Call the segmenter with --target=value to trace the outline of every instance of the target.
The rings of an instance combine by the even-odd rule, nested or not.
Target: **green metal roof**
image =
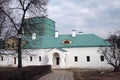
[[[67,52],[64,50],[60,48],[69,48],[84,47],[93,47],[106,46],[110,46],[110,44],[106,41],[105,41],[101,38],[93,34],[77,34],[76,37],[72,37],[72,35],[67,35],[69,34],[63,35],[59,35],[59,37],[57,38],[53,37],[55,36],[55,21],[52,20],[46,17],[33,17],[35,18],[31,18],[25,19],[24,25],[26,26],[23,27],[24,31],[24,36],[23,40],[26,41],[26,45],[22,48],[27,49],[37,49],[52,48],[56,48],[62,51]],[[37,36],[35,40],[32,40],[32,33],[36,33]],[[0,48],[4,48],[5,46],[6,45],[2,42],[0,42]]]
[[[23,30],[24,28],[24,35],[26,36],[27,35],[31,35],[31,33],[35,32],[36,34],[43,35],[50,35],[54,36],[55,30],[55,21],[52,20],[46,17],[35,17],[31,18],[25,19],[24,25]]]
[[[61,48],[56,48],[59,50],[63,52],[68,52],[68,51]]]
[[[93,34],[78,34],[80,35],[76,35],[76,37],[72,37],[72,35],[60,35],[58,36],[60,37],[56,38],[53,36],[36,36],[38,37],[34,40],[32,40],[32,36],[26,36],[25,35],[24,40],[28,42],[24,47],[26,49],[32,49],[47,48],[68,48],[83,47],[93,47],[106,46],[110,46],[110,44],[106,41],[105,41],[101,38]],[[63,41],[64,41],[67,40],[71,41],[71,44],[64,44]]]

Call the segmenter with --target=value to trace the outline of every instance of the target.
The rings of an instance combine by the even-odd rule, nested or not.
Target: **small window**
[[[70,41],[66,40],[65,42],[64,40],[64,44],[70,44]]]
[[[14,64],[16,64],[16,57],[14,57]]]
[[[78,61],[78,57],[76,55],[74,58],[75,63],[76,62]]]
[[[41,56],[39,56],[39,61],[41,61]]]
[[[87,62],[90,62],[90,56],[85,57],[87,58]]]
[[[30,61],[32,61],[32,57],[30,57]]]
[[[104,56],[100,56],[101,61],[104,61]]]
[[[73,42],[70,40],[65,40],[64,39],[63,44],[71,44]]]
[[[3,56],[1,56],[1,61],[3,61]]]

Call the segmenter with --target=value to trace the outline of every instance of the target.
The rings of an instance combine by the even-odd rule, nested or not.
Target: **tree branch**
[[[22,11],[22,8],[17,7],[15,8],[9,8],[12,9],[19,9],[17,10],[21,9]]]
[[[20,5],[21,5],[23,10],[25,10],[24,7],[24,5],[21,0],[19,0]]]
[[[19,30],[22,30],[22,28],[24,25],[24,21],[25,15],[29,7],[34,1],[35,0],[31,0],[33,1],[29,2],[25,9],[23,9],[23,14],[21,22],[22,20],[21,24],[21,28],[20,26]],[[19,1],[20,1],[21,0],[19,0]]]
[[[4,15],[3,19],[0,24],[0,37],[2,33],[1,32],[2,27],[3,29],[3,24],[5,21],[5,17]]]
[[[10,20],[14,26],[17,31],[18,31],[17,27],[13,20],[10,16],[10,15],[6,13],[3,9],[0,8],[0,9]]]

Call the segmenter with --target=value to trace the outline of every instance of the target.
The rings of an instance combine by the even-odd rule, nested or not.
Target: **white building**
[[[45,17],[34,18],[26,19],[26,26],[24,29],[23,46],[24,44],[23,51],[23,55],[22,64],[23,66],[36,65],[45,65],[49,64],[52,65],[53,68],[69,68],[73,67],[82,68],[111,68],[111,67],[104,58],[105,57],[100,54],[99,55],[98,49],[102,46],[107,47],[111,45],[106,41],[105,41],[101,38],[93,34],[77,34],[75,30],[73,30],[71,34],[59,35],[58,31],[55,31],[55,22]],[[17,55],[11,56],[12,55],[5,56],[7,55],[2,55],[0,61],[0,65],[5,66],[17,66]],[[8,42],[5,42],[5,47],[10,48],[14,48],[15,42],[14,44],[15,38],[11,38],[11,44],[8,43],[10,39],[6,40]],[[2,46],[1,48],[3,48]]]

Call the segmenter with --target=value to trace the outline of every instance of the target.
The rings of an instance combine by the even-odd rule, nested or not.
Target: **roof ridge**
[[[73,35],[71,34],[59,34],[59,36],[63,36],[66,35],[64,36],[69,35]],[[78,35],[96,35],[94,34],[75,34]]]

